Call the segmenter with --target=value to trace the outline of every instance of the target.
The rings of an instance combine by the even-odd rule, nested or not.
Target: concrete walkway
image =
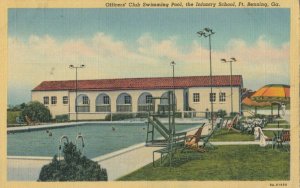
[[[106,159],[102,160],[93,159],[96,160],[103,167],[107,169],[108,175],[108,180],[115,180],[119,178],[137,170],[150,163],[152,163],[152,157],[153,151],[160,149],[160,147],[147,147],[143,146],[143,147],[124,153],[121,155]]]
[[[7,179],[10,181],[37,181],[38,179],[41,168],[46,164],[48,164],[51,162],[52,158],[48,157],[8,157],[7,160],[8,169],[7,170]]]

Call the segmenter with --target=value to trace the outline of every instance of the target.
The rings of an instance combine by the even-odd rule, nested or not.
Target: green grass
[[[282,120],[278,120],[279,122],[279,128],[289,129],[290,127],[289,121],[288,123],[286,120],[280,119]],[[277,134],[278,134],[277,131],[271,131],[264,130],[264,134],[268,137],[270,138],[274,137],[274,132]],[[278,128],[278,124],[276,123],[269,123],[264,127],[267,128]]]
[[[283,128],[287,129],[291,127],[290,126],[289,124],[281,124],[280,123],[279,128]],[[270,124],[265,127],[266,128],[278,128],[278,125],[276,124]]]
[[[254,140],[254,136],[250,134],[245,134],[236,132],[232,130],[228,131],[227,129],[222,129],[218,131],[217,131],[210,140],[213,141],[252,141]]]
[[[279,122],[279,128],[290,128],[290,126],[289,122],[288,122],[285,120],[281,119],[273,123],[269,123],[264,127],[269,128],[277,128],[278,127],[278,123],[276,122]]]
[[[16,124],[17,122],[16,121],[16,117],[19,116],[20,116],[21,111],[7,111],[7,123],[10,124]]]
[[[154,167],[150,164],[132,173],[120,178],[119,180],[126,181],[140,181],[163,180],[194,180],[198,181],[211,180],[288,180],[290,176],[290,153],[279,150],[273,150],[269,147],[263,148],[256,145],[244,145],[240,146],[219,146],[215,149],[205,153],[191,152],[187,154],[188,159],[176,159],[173,163],[174,167],[162,166]],[[159,165],[159,160],[157,160],[155,165]]]
[[[274,133],[273,132],[275,131],[268,131],[263,131],[264,135],[268,137],[269,138],[273,138],[274,137]],[[276,133],[277,135],[277,130],[276,132],[275,130]]]

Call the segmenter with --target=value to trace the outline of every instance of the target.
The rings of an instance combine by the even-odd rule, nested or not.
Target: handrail
[[[68,144],[69,142],[68,136],[64,135],[60,138],[59,153],[58,151],[59,155],[58,157],[59,161],[61,157],[61,153],[62,145],[61,147],[63,139],[65,139]]]
[[[84,137],[80,134],[78,134],[76,138],[76,144],[77,148],[78,146],[77,140],[81,139],[82,143],[82,153],[83,155],[85,145],[84,141]]]

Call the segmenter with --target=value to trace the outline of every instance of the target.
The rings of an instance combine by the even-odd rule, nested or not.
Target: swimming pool
[[[77,134],[80,133],[84,136],[85,142],[84,153],[87,157],[92,158],[106,154],[140,143],[145,142],[147,127],[145,123],[135,124],[87,124],[89,123],[77,126],[49,129],[52,134],[52,137],[44,130],[39,130],[27,132],[12,133],[7,135],[8,142],[7,143],[7,150],[8,156],[49,156],[51,157],[58,153],[59,141],[62,135],[67,135],[70,141],[75,142]],[[186,124],[184,125],[176,124],[176,130],[179,131],[199,126],[199,123],[195,124]]]

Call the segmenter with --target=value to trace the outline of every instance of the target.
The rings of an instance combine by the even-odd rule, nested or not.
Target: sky
[[[77,65],[85,64],[86,68],[78,70],[78,79],[130,78],[135,77],[167,77],[172,75],[171,61],[175,61],[175,76],[194,76],[209,75],[209,47],[208,38],[201,38],[195,33],[209,26],[215,33],[211,38],[213,75],[230,75],[229,64],[221,63],[220,58],[229,59],[234,56],[238,61],[233,63],[233,74],[243,75],[244,87],[249,89],[256,90],[265,85],[273,83],[282,84],[289,84],[290,10],[282,8],[278,9],[188,9],[173,9],[169,8],[149,9],[140,8],[136,9],[94,8],[96,9],[9,9],[8,16],[8,104],[14,105],[30,101],[32,89],[44,80],[75,80],[75,71],[68,68],[70,64]]]

